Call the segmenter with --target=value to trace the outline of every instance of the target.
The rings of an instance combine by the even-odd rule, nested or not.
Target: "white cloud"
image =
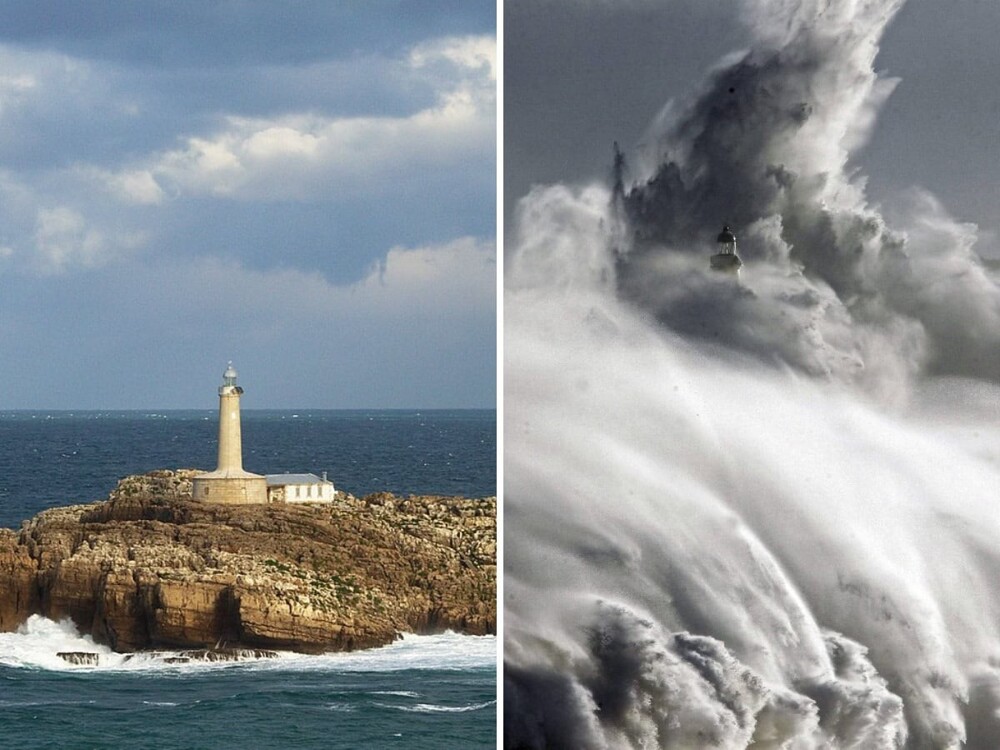
[[[79,212],[65,206],[51,208],[39,208],[37,215],[34,242],[33,264],[38,272],[45,274],[58,274],[75,267],[91,268],[101,266],[143,244],[144,237],[141,233],[108,235],[100,229],[90,225]]]
[[[390,250],[384,259],[376,264],[364,279],[350,287],[352,300],[384,309],[389,306],[403,310],[416,302],[432,307],[446,306],[471,307],[495,304],[496,264],[495,247],[490,243],[483,243],[471,238],[461,238],[445,245],[411,249],[398,247]]]
[[[83,217],[77,212],[65,207],[38,210],[35,238],[40,270],[52,272],[60,272],[65,270],[67,266],[79,262],[83,265],[91,265],[102,253],[104,242],[102,233],[86,227]]]
[[[439,39],[416,47],[403,64],[408,75],[421,75],[438,89],[436,104],[404,116],[326,117],[308,113],[287,114],[270,118],[227,117],[224,128],[210,135],[188,136],[178,149],[157,153],[117,174],[102,173],[106,185],[112,192],[128,202],[155,203],[166,194],[210,195],[245,200],[299,200],[325,196],[336,186],[349,184],[351,190],[378,190],[381,186],[397,182],[402,174],[460,166],[474,158],[489,159],[494,151],[495,129],[496,44],[493,36]]]
[[[153,205],[161,203],[165,194],[151,173],[145,170],[137,170],[115,174],[103,173],[112,192],[123,202],[142,205]]]
[[[104,381],[121,382],[120,361],[122,355],[170,383],[173,395],[132,393],[124,398],[146,398],[158,406],[211,406],[212,385],[190,389],[191,373],[207,372],[212,380],[220,363],[233,358],[252,384],[255,407],[304,406],[350,407],[378,405],[383,407],[484,406],[491,404],[495,385],[495,327],[496,253],[493,243],[464,237],[441,245],[392,249],[360,279],[351,284],[332,284],[320,274],[291,269],[256,270],[232,260],[155,255],[137,256],[81,279],[67,273],[56,279],[28,280],[14,301],[33,298],[32,289],[59,289],[59,298],[47,302],[46,333],[52,351],[78,351],[83,339],[85,359],[72,359],[71,367],[83,377],[101,382],[90,389],[101,393],[95,406],[115,404],[135,385],[122,382],[121,391],[104,389]],[[30,323],[39,314],[32,309],[25,319]],[[76,232],[81,224],[67,216]]]
[[[407,112],[367,116],[328,116],[310,112],[285,113],[269,117],[225,117],[216,131],[188,133],[175,148],[138,154],[113,166],[88,158],[53,157],[49,165],[30,171],[0,169],[0,217],[5,225],[3,269],[33,274],[57,274],[98,267],[127,258],[152,237],[161,243],[170,226],[148,223],[154,216],[141,208],[166,204],[177,198],[212,196],[244,201],[331,200],[331,196],[347,194],[379,197],[391,191],[422,191],[430,200],[429,181],[445,190],[455,181],[475,179],[475,170],[492,170],[495,141],[496,45],[493,36],[446,38],[423,43],[394,60],[380,59],[376,75],[393,77],[393,87],[418,86],[424,105]],[[0,45],[0,62],[9,63],[0,78],[0,122],[7,117],[65,119],[98,109],[120,116],[118,109],[133,107],[117,88],[121,82],[108,67],[53,53],[21,53]],[[13,128],[0,138],[0,149],[17,150],[23,142],[34,147],[32,132]],[[392,250],[379,266],[381,273],[397,273],[396,264],[412,258],[416,250]],[[436,94],[431,104],[424,95],[428,88]],[[67,153],[72,154],[76,143],[67,145]]]
[[[263,270],[249,269],[236,262],[207,257],[183,267],[183,278],[174,282],[188,288],[183,296],[201,307],[236,309],[258,308],[273,311],[275,316],[288,319],[312,318],[318,314],[329,320],[363,317],[394,317],[433,313],[451,314],[476,309],[491,311],[495,308],[496,272],[496,252],[493,243],[470,238],[461,238],[445,244],[415,248],[393,247],[359,282],[343,285],[331,284],[320,274],[291,269]]]
[[[17,47],[12,45],[0,45],[0,70],[4,71],[0,76],[0,117],[6,119],[18,113],[25,114],[52,113],[90,103],[95,94],[104,92],[101,82],[96,79],[89,64],[58,53]],[[30,138],[32,134],[18,132],[19,123],[0,136],[0,144],[6,141],[16,141],[19,137]]]
[[[299,156],[312,157],[317,153],[320,140],[316,135],[301,132],[293,128],[285,126],[273,126],[256,132],[246,141],[245,146],[246,153],[251,157],[261,159],[289,157]]]
[[[32,74],[16,74],[14,75],[0,75],[0,92],[24,92],[33,89],[37,86],[37,80]]]
[[[449,37],[421,44],[412,50],[410,56],[410,64],[416,68],[425,67],[437,61],[448,61],[470,70],[475,71],[485,67],[488,71],[488,80],[496,82],[497,44],[493,36],[467,36],[465,37]]]

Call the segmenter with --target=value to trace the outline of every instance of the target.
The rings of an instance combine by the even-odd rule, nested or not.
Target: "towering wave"
[[[873,72],[878,39],[901,3],[896,0],[765,2],[744,2],[753,45],[719,64],[695,98],[668,108],[656,126],[657,158],[610,186],[537,188],[521,202],[505,278],[505,741],[509,747],[640,748],[992,748],[1000,746],[1000,435],[1000,288],[972,250],[976,228],[955,222],[930,195],[916,195],[908,219],[892,227],[866,198],[863,178],[847,165],[895,83]],[[707,273],[711,242],[724,220],[736,229],[746,266],[743,283]]]

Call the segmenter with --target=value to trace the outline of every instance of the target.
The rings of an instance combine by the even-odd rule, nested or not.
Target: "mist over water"
[[[505,310],[505,741],[509,747],[638,748],[995,748],[1000,746],[1000,388],[1000,289],[974,253],[975,228],[956,222],[930,195],[916,194],[909,218],[893,227],[866,201],[863,178],[847,166],[893,84],[872,71],[879,37],[901,2],[745,2],[752,47],[722,62],[690,102],[671,105],[654,126],[661,152],[649,165],[635,159],[621,186],[539,187],[522,201],[507,263]],[[725,220],[734,226],[746,266],[741,284],[706,272],[712,241]]]

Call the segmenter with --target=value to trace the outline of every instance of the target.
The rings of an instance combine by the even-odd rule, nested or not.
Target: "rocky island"
[[[80,631],[120,652],[153,649],[277,649],[313,653],[383,646],[406,632],[422,634],[453,630],[469,634],[491,634],[496,632],[496,500],[413,496],[402,498],[384,492],[360,498],[339,491],[331,503],[226,505],[192,501],[193,470],[163,470],[123,479],[105,502],[50,509],[23,523],[19,531],[0,529],[0,631],[14,631],[34,613],[56,620],[71,618]]]

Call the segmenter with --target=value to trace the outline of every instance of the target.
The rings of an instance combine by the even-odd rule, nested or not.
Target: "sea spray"
[[[548,297],[512,293],[507,315],[506,518],[505,618],[513,701],[537,684],[560,679],[580,709],[573,731],[592,725],[599,746],[618,735],[624,748],[652,739],[677,748],[644,712],[658,705],[666,723],[680,721],[700,702],[708,713],[701,719],[727,747],[738,747],[763,721],[784,740],[800,736],[809,748],[823,738],[907,736],[900,709],[921,746],[947,747],[960,737],[970,677],[995,683],[998,650],[996,573],[1000,572],[1000,527],[994,505],[1000,474],[994,461],[936,432],[932,423],[885,413],[846,390],[688,343],[656,328],[606,295],[564,292]],[[594,700],[595,685],[621,678],[620,691],[635,690],[634,674],[664,665],[670,653],[680,675],[659,678],[660,692],[632,696],[628,711],[636,733],[626,734]],[[677,638],[686,632],[714,639],[712,654],[692,665],[677,654]],[[616,648],[633,660],[648,652],[651,662],[624,668],[607,655],[620,637],[650,644],[645,650]],[[718,704],[719,685],[705,681],[704,670],[714,671],[732,695],[724,711]],[[727,717],[748,712],[757,719],[728,724],[708,709]],[[547,726],[546,702],[535,700],[532,709]],[[607,620],[632,622],[629,637]],[[516,734],[523,714],[508,725]]]
[[[33,614],[15,633],[0,633],[0,665],[19,667],[61,670],[71,668],[70,664],[57,654],[66,652],[89,653],[108,658],[114,658],[113,652],[108,647],[95,643],[90,636],[82,636],[69,619],[58,622]]]
[[[184,659],[182,651],[160,650],[147,652],[117,653],[79,632],[70,620],[56,622],[35,614],[15,633],[0,633],[0,666],[16,668],[77,672],[189,672],[232,668],[275,671],[389,672],[407,670],[471,670],[489,668],[495,666],[496,640],[495,636],[467,636],[451,632],[434,635],[404,634],[401,639],[385,647],[354,652],[308,655],[289,652],[274,652],[273,658],[257,656],[249,649],[244,657],[216,661],[209,659]],[[67,652],[92,654],[97,657],[97,664],[73,664],[58,655]]]
[[[974,253],[975,228],[954,220],[932,196],[916,192],[909,215],[891,227],[865,196],[864,179],[847,165],[895,83],[873,71],[879,37],[902,3],[895,0],[744,4],[749,47],[723,60],[692,99],[665,109],[651,138],[660,145],[656,161],[635,165],[636,184],[537,187],[520,202],[507,256],[505,310],[505,723],[508,747],[939,748],[1000,746],[1000,512],[1000,439],[995,418],[1000,395],[1000,286]],[[710,241],[725,220],[735,225],[746,266],[742,283],[707,272]],[[627,173],[617,150],[615,176]]]
[[[911,190],[908,208],[892,226],[866,197],[865,176],[849,163],[852,154],[869,138],[878,110],[898,81],[876,72],[873,66],[882,33],[902,4],[901,0],[808,0],[796,3],[743,0],[748,48],[733,54],[708,75],[694,97],[657,122],[655,160],[639,166],[635,185],[616,184],[614,221],[624,225],[615,238],[617,282],[621,295],[647,310],[675,331],[746,351],[765,360],[777,360],[812,376],[844,380],[885,397],[896,394],[913,375],[930,373],[1000,379],[1000,290],[973,250],[977,229],[953,219],[934,197],[923,191]],[[702,273],[712,240],[727,221],[739,237],[747,287],[725,286]]]

